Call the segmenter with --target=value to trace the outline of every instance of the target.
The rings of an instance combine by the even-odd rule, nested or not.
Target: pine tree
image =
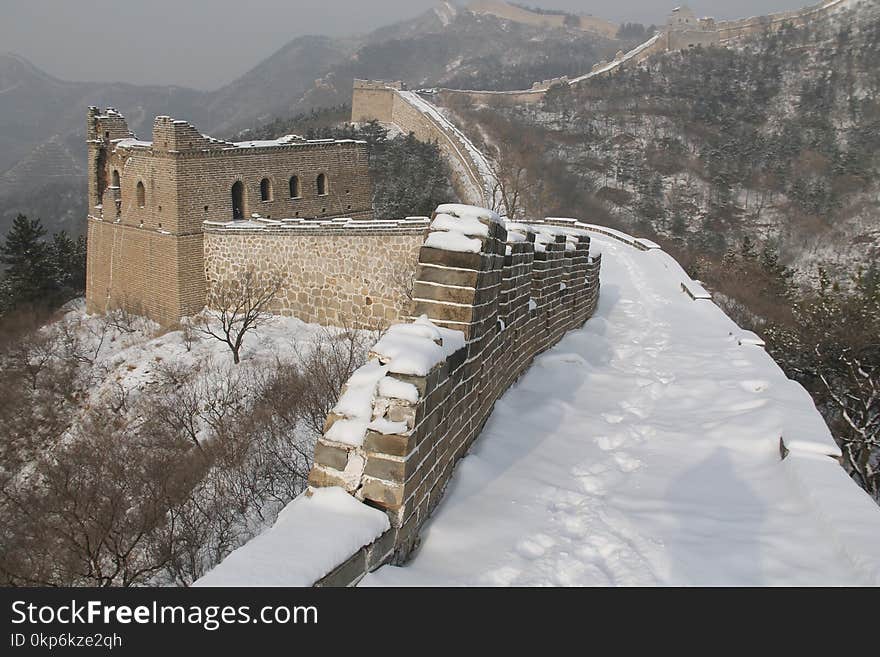
[[[52,279],[54,287],[65,297],[75,296],[85,292],[86,239],[82,236],[72,239],[66,232],[62,231],[54,234],[50,250],[52,269]]]
[[[44,240],[46,232],[39,219],[31,220],[19,213],[0,248],[0,261],[5,267],[4,296],[1,302],[4,310],[22,304],[44,302],[54,289],[52,253],[50,247]]]

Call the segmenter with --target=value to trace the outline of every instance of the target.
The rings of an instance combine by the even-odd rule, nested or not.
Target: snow
[[[463,332],[435,326],[423,315],[411,324],[399,324],[391,326],[371,351],[383,364],[387,364],[390,372],[404,375],[425,376],[433,367],[465,345]]]
[[[200,587],[279,586],[303,587],[311,585],[346,560],[364,545],[368,545],[390,528],[387,515],[358,501],[339,487],[315,489],[310,498],[305,492],[284,508],[271,528],[232,553],[220,564],[193,585]]]
[[[437,231],[429,234],[424,243],[425,247],[435,248],[450,251],[461,252],[480,253],[482,246],[482,242],[480,239],[470,238],[463,234],[458,232]]]
[[[392,421],[385,418],[377,418],[371,422],[368,428],[373,431],[386,435],[403,434],[408,431],[408,427],[406,421]]]
[[[388,369],[375,360],[371,360],[356,370],[349,379],[339,399],[331,412],[346,419],[337,420],[324,435],[327,440],[353,446],[362,446],[367,429],[372,417],[373,402],[380,379],[387,373]]]
[[[477,219],[469,217],[460,218],[454,217],[448,214],[438,214],[431,224],[432,230],[442,231],[459,232],[467,236],[476,237],[488,237],[488,226],[482,223]]]
[[[481,207],[463,204],[453,203],[439,205],[436,210],[437,213],[445,213],[463,219],[474,219],[486,223],[503,223],[501,219],[497,213],[489,209]]]
[[[309,354],[317,342],[325,338],[326,332],[335,333],[339,329],[329,329],[291,317],[273,317],[245,337],[241,352],[241,365],[234,365],[227,345],[202,333],[198,319],[184,320],[192,326],[189,336],[182,330],[166,331],[150,320],[134,317],[131,325],[120,328],[107,323],[101,316],[86,314],[84,300],[80,299],[66,305],[62,322],[78,344],[83,355],[93,362],[90,375],[95,378],[87,396],[78,403],[84,412],[91,406],[105,403],[105,399],[123,395],[133,408],[140,395],[149,394],[167,379],[163,371],[166,367],[192,372],[198,385],[208,394],[235,384],[236,378],[275,364],[295,362]],[[202,441],[210,432],[206,426],[200,425],[197,437]]]
[[[610,62],[596,70],[571,80],[569,84],[573,85],[587,79],[609,72],[638,55],[655,44],[663,35],[658,33],[646,41],[627,53],[620,59],[616,59]]]
[[[238,148],[254,148],[280,146],[305,141],[302,137],[295,135],[286,135],[280,138],[272,140],[256,140],[240,142],[234,142],[234,146]]]
[[[398,399],[412,403],[416,403],[419,398],[419,393],[417,388],[413,384],[390,377],[384,377],[379,384],[379,392],[380,396],[388,398]]]
[[[603,251],[602,291],[596,316],[537,359],[528,372],[502,397],[469,455],[459,464],[442,502],[422,533],[422,544],[413,561],[403,567],[385,566],[362,580],[367,585],[880,585],[880,510],[829,455],[839,451],[806,390],[788,379],[762,348],[739,339],[746,334],[710,301],[695,301],[681,292],[682,272],[672,258],[659,250],[641,251],[619,239],[593,234]],[[791,452],[780,460],[780,436]]]
[[[116,146],[124,148],[139,147],[152,148],[152,141],[139,140],[135,138],[126,138],[115,141]]]

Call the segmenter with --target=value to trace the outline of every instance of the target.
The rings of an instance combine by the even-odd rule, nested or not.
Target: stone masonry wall
[[[125,307],[167,326],[204,309],[207,293],[203,241],[203,224],[207,221],[221,222],[258,216],[278,219],[335,218],[372,219],[372,189],[365,143],[349,140],[305,140],[294,136],[273,141],[230,143],[204,136],[191,124],[168,117],[155,117],[151,142],[138,140],[128,129],[125,118],[113,109],[90,108],[87,117],[89,160],[89,214],[86,297],[88,312],[103,312],[114,307]],[[392,314],[384,304],[370,314]],[[232,191],[241,186],[240,196]],[[324,189],[317,184],[320,175]],[[234,213],[234,203],[241,205]]]
[[[485,183],[460,138],[428,114],[411,104],[401,92],[401,82],[388,83],[362,80],[355,80],[353,89],[352,110],[352,122],[363,122],[374,120],[395,125],[405,132],[412,132],[419,141],[437,142],[443,156],[450,165],[453,186],[458,196],[463,202],[483,204],[486,200],[484,189]]]
[[[206,277],[209,290],[253,268],[258,280],[281,275],[281,288],[271,310],[278,314],[295,316],[304,321],[328,325],[371,329],[398,321],[408,315],[410,286],[427,225],[426,221],[413,220],[396,224],[377,224],[369,229],[369,222],[358,222],[360,227],[264,227],[236,228],[232,225],[214,226],[206,225],[204,243]]]
[[[802,27],[816,21],[825,20],[842,6],[841,0],[825,0],[823,2],[800,9],[757,17],[728,21],[720,21],[715,24],[721,40],[724,41],[744,36],[758,35],[768,31],[776,31],[786,24],[795,27]],[[870,0],[861,0],[865,2]]]
[[[346,562],[319,584],[347,586],[385,561],[404,562],[418,544],[418,532],[440,500],[458,460],[463,457],[480,432],[500,395],[530,366],[535,356],[557,343],[567,331],[580,326],[593,314],[598,300],[601,255],[590,255],[590,237],[572,221],[560,221],[561,226],[509,224],[488,221],[488,236],[483,237],[479,254],[421,246],[411,315],[429,318],[391,329],[374,349],[372,367],[386,367],[376,386],[367,427],[361,444],[342,439],[336,423],[357,424],[341,402],[328,417],[324,435],[318,442],[309,482],[312,487],[340,486],[365,503],[385,510],[390,516],[393,537],[383,537],[382,559],[366,559],[359,552],[356,565]],[[428,370],[414,374],[404,355],[388,348],[388,338],[420,331],[437,332],[433,339],[447,355]],[[356,383],[357,372],[343,393],[343,400]]]

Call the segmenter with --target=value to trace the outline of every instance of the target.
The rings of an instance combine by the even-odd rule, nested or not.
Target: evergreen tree
[[[61,294],[68,297],[83,294],[85,287],[86,241],[83,235],[73,240],[66,232],[62,231],[53,235],[53,241],[49,246],[52,268],[52,278],[54,286]]]
[[[20,214],[15,220],[0,248],[0,262],[5,266],[4,297],[1,302],[4,310],[21,304],[42,303],[52,294],[54,286],[53,273],[54,266],[51,247],[44,241],[46,231],[39,219],[31,220]]]

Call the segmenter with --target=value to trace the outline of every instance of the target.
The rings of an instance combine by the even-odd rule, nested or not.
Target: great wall
[[[564,86],[576,86],[594,77],[611,74],[623,68],[637,66],[649,58],[660,53],[690,48],[726,45],[740,38],[778,30],[785,26],[800,27],[816,21],[825,20],[834,15],[837,11],[850,5],[858,7],[869,0],[825,0],[821,3],[798,10],[777,13],[764,16],[725,21],[716,21],[712,18],[699,18],[686,6],[676,8],[669,16],[665,25],[654,35],[628,52],[619,51],[612,60],[595,63],[590,72],[571,78],[565,76],[536,82],[528,89],[504,91],[438,88],[431,91],[447,98],[465,98],[475,103],[536,104],[542,102],[547,91],[553,87]]]
[[[653,243],[574,219],[549,219],[512,223],[489,210],[496,178],[491,163],[435,105],[399,82],[354,81],[352,122],[377,120],[438,144],[451,167],[456,192],[463,203],[439,207],[433,216],[388,222],[369,221],[362,200],[366,192],[341,166],[318,159],[306,167],[310,176],[329,171],[338,192],[339,179],[346,191],[329,213],[319,191],[305,216],[289,217],[259,180],[266,163],[260,162],[246,181],[252,197],[262,196],[262,212],[236,212],[236,196],[225,200],[232,178],[224,180],[216,196],[224,199],[216,218],[213,203],[187,202],[198,230],[160,223],[162,207],[143,203],[135,181],[147,176],[153,193],[175,207],[190,189],[184,181],[165,197],[139,158],[155,158],[157,170],[181,159],[181,152],[196,160],[213,150],[253,158],[270,151],[361,153],[359,144],[289,142],[230,144],[208,141],[187,123],[158,118],[153,142],[137,142],[114,112],[90,114],[90,164],[96,171],[108,163],[138,174],[101,186],[97,175],[89,191],[94,203],[89,232],[91,288],[101,290],[89,302],[98,309],[114,294],[114,276],[134,285],[140,271],[154,271],[166,242],[172,245],[174,263],[194,270],[183,276],[175,267],[149,286],[169,285],[171,298],[153,310],[156,317],[170,323],[201,306],[207,290],[256,266],[258,277],[284,271],[284,283],[273,310],[323,324],[393,325],[372,349],[369,362],[353,374],[329,416],[315,450],[308,490],[282,511],[273,527],[228,556],[196,585],[353,585],[384,564],[404,564],[419,546],[420,532],[443,496],[457,465],[478,437],[499,399],[530,367],[535,358],[590,321],[599,301],[602,254],[596,243],[607,239],[663,260],[664,270],[691,302],[712,306],[711,295]],[[502,97],[508,102],[539,102],[548,89],[606,74],[669,49],[726,42],[748,34],[830,15],[844,0],[832,0],[804,10],[758,19],[692,25],[684,13],[685,29],[668,29],[580,78],[543,81],[528,90],[509,92],[440,90],[441,94],[464,94],[479,102]],[[826,429],[814,445],[798,436],[779,443],[784,454],[821,454],[829,468],[838,452]],[[830,522],[835,532],[850,538],[859,561],[877,575],[876,559],[863,555],[864,537],[846,534],[846,512]],[[795,477],[837,482],[842,473],[794,459]],[[290,180],[289,202],[299,201],[290,173],[304,164],[299,154],[267,179],[278,188]],[[416,271],[412,290],[399,288],[399,270]],[[760,339],[736,328],[739,344],[761,348]],[[342,207],[357,188],[359,216]],[[817,499],[822,514],[829,515],[826,502]]]

